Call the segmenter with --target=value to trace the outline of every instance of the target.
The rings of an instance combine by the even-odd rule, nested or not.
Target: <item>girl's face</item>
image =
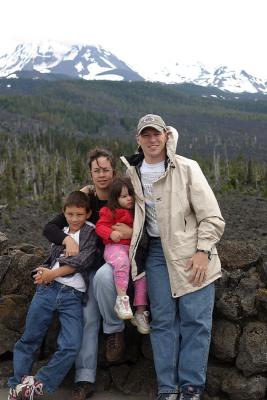
[[[127,187],[125,186],[123,186],[121,193],[118,199],[118,202],[121,208],[128,209],[133,209],[134,205],[134,200],[133,196],[130,195]]]
[[[91,174],[93,183],[96,189],[103,190],[108,189],[108,188],[112,182],[114,177],[114,172],[112,168],[112,166],[109,160],[105,157],[100,157],[95,160],[92,161],[91,166]]]

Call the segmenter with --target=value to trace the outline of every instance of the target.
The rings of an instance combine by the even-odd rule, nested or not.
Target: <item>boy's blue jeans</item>
[[[202,393],[205,384],[207,363],[210,343],[212,323],[212,314],[214,302],[214,283],[194,292],[184,295],[176,299],[172,297],[171,293],[169,276],[165,259],[161,244],[160,238],[151,238],[146,265],[146,272],[152,319],[150,336],[153,350],[154,360],[157,377],[159,393],[177,393],[179,390],[186,391],[188,387],[192,388],[195,393]]]
[[[46,366],[42,367],[34,377],[43,383],[45,392],[51,393],[56,390],[62,381],[74,362],[81,345],[83,328],[82,292],[77,291],[73,288],[54,281],[51,285],[46,286],[42,285],[38,285],[37,289],[29,308],[26,320],[25,330],[21,338],[14,346],[13,361],[14,376],[9,379],[8,384],[10,387],[14,387],[21,382],[23,375],[31,375],[32,368],[36,354],[51,323],[54,311],[58,312],[60,323],[60,330],[57,341],[57,349]]]

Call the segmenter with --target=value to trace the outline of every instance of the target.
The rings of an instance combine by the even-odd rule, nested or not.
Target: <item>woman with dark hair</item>
[[[107,337],[106,344],[106,357],[109,362],[113,362],[118,361],[122,357],[124,350],[124,338],[123,334],[124,326],[124,322],[118,318],[112,305],[116,302],[116,291],[111,267],[102,258],[104,247],[100,239],[98,247],[100,255],[99,259],[95,263],[95,270],[91,271],[89,278],[91,283],[89,287],[89,299],[84,309],[84,325],[82,346],[76,361],[76,366],[75,383],[71,397],[72,400],[84,400],[93,392],[97,366],[98,336],[101,318],[103,318],[103,330]],[[107,204],[109,188],[116,174],[116,162],[114,157],[110,151],[102,148],[94,148],[89,152],[88,165],[93,185],[88,185],[80,189],[89,196],[92,210],[90,221],[95,224],[99,217],[99,210]],[[49,241],[58,245],[61,244],[65,245],[65,255],[68,256],[76,255],[79,251],[78,246],[72,238],[64,233],[62,229],[68,225],[63,213],[57,216],[46,225],[43,233]],[[130,239],[133,230],[125,224],[120,223],[112,228],[118,230],[125,239]],[[102,265],[100,269],[97,268]]]
[[[105,245],[104,258],[107,263],[112,266],[117,295],[114,309],[120,319],[131,319],[139,332],[143,334],[148,334],[150,329],[149,326],[149,313],[146,309],[147,303],[147,295],[146,280],[144,275],[144,271],[140,271],[134,282],[135,291],[134,302],[134,306],[136,306],[136,312],[134,316],[133,315],[127,292],[129,282],[130,262],[129,255],[130,239],[124,239],[120,231],[111,229],[113,225],[119,222],[125,223],[132,228],[134,217],[134,190],[130,179],[126,177],[122,177],[114,180],[110,187],[108,202],[106,207],[101,208],[99,219],[96,225],[96,233],[102,238]]]

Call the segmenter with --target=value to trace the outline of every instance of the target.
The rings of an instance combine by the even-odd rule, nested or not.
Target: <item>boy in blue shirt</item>
[[[79,253],[75,256],[64,257],[64,246],[53,245],[49,257],[41,266],[37,267],[34,273],[34,282],[37,286],[36,292],[33,298],[28,311],[24,333],[14,347],[13,358],[14,375],[9,379],[8,384],[10,388],[8,400],[16,400],[33,399],[35,395],[41,395],[54,392],[59,386],[74,362],[81,345],[83,329],[83,319],[82,300],[84,299],[88,284],[88,270],[93,267],[96,249],[97,237],[94,230],[94,225],[86,221],[92,213],[88,196],[80,191],[74,191],[66,199],[63,209],[68,225],[63,231],[69,235],[79,244]],[[32,367],[35,360],[35,356],[51,323],[54,311],[58,312],[60,323],[60,329],[57,341],[57,349],[46,366],[39,369],[35,376],[31,375]]]

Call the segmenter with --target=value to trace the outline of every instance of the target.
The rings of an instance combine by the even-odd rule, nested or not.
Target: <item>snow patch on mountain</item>
[[[69,76],[72,78],[80,78],[89,80],[94,79],[129,80],[144,80],[126,64],[120,60],[114,55],[100,46],[77,44],[70,45],[58,42],[49,41],[38,43],[25,43],[17,45],[13,51],[0,57],[0,77],[6,77],[18,71],[37,71],[41,73],[55,73]]]
[[[110,52],[99,45],[69,44],[51,40],[37,43],[25,43],[19,44],[9,51],[0,56],[0,77],[20,77],[20,73],[29,74],[32,70],[34,79],[40,79],[42,76],[36,76],[37,73],[46,74],[59,74],[63,76],[88,80],[114,80],[139,81],[143,80],[168,84],[176,84],[187,83],[207,87],[215,87],[226,92],[242,93],[243,92],[267,94],[267,84],[265,80],[248,73],[243,69],[239,70],[226,66],[209,66],[199,62],[191,63],[182,63],[175,60],[168,61],[162,60],[153,61],[150,65],[139,67],[130,66]]]
[[[238,93],[244,92],[255,93],[267,93],[267,83],[263,79],[254,77],[243,70],[238,71],[226,66],[215,67],[213,66],[207,66],[199,62],[192,64],[185,64],[175,61],[169,62],[165,66],[161,66],[157,71],[140,70],[138,71],[146,80],[154,82],[160,82],[170,84],[188,83],[208,87],[216,87],[223,91],[226,91]]]

